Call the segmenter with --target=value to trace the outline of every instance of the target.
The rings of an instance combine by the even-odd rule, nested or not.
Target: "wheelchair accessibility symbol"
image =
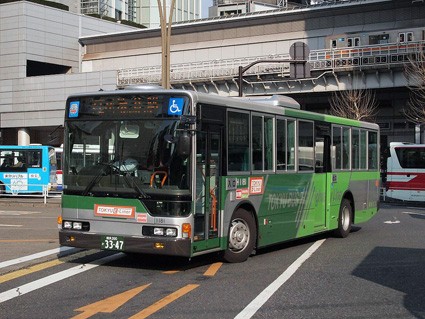
[[[169,101],[168,111],[168,115],[182,115],[183,112],[184,100],[183,98],[175,98],[171,97]]]

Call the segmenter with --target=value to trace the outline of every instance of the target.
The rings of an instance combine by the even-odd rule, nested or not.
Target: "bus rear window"
[[[401,168],[425,168],[425,148],[396,148],[395,150],[400,163]]]

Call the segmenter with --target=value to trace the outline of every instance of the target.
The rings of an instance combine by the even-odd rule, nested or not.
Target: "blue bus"
[[[55,148],[50,146],[36,145],[21,146],[13,145],[0,145],[0,194],[15,194],[36,193],[43,192],[43,190],[51,190],[57,187],[56,175],[57,165]]]

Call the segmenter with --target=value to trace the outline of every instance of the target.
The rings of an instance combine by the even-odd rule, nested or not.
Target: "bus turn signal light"
[[[187,223],[184,223],[182,226],[182,237],[185,238],[191,238],[191,224]]]

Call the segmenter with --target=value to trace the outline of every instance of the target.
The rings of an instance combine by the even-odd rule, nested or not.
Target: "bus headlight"
[[[81,230],[82,228],[82,223],[80,222],[73,222],[73,229],[77,230]]]
[[[164,234],[164,229],[162,228],[154,228],[154,235],[159,236],[163,236]]]
[[[88,231],[90,230],[90,226],[89,222],[71,221],[63,221],[62,228],[64,229],[82,231]]]
[[[171,237],[176,237],[177,235],[177,230],[173,228],[167,228],[166,231],[166,236]]]
[[[177,228],[167,227],[159,227],[147,226],[143,226],[142,230],[142,234],[145,236],[152,236],[171,237],[177,237],[178,232]]]

